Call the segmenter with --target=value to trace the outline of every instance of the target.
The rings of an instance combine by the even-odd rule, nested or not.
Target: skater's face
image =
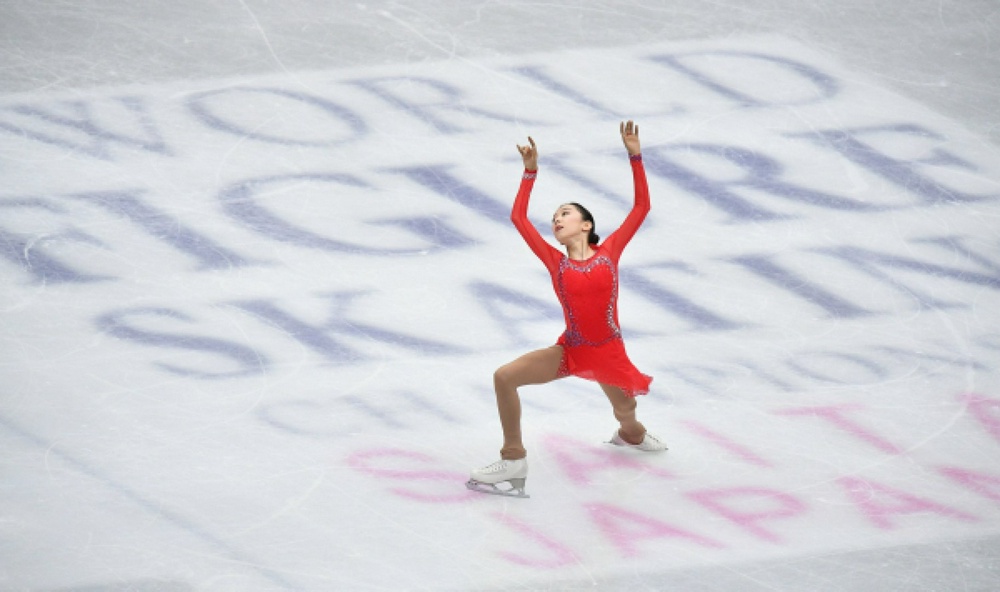
[[[557,209],[552,219],[552,227],[554,236],[561,244],[565,245],[578,238],[587,239],[593,223],[585,220],[580,210],[570,204],[564,204]]]

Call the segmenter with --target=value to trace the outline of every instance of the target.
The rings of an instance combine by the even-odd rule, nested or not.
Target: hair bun
[[[596,233],[592,231],[591,231],[588,238],[589,238],[589,243],[594,245],[598,244],[600,240],[600,236]]]

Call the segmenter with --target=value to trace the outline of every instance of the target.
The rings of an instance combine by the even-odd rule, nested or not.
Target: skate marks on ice
[[[140,580],[104,585],[90,585],[78,587],[39,590],[39,592],[194,592],[198,589],[188,584],[175,582],[152,580]]]
[[[622,574],[633,573],[639,581],[681,582],[692,573],[718,573],[705,581],[727,583],[761,571],[762,579],[786,577],[798,567],[816,568],[802,577],[823,579],[840,557],[849,562],[864,556],[887,559],[877,579],[901,585],[911,580],[907,549],[952,557],[926,566],[969,568],[969,589],[981,589],[1000,566],[989,559],[990,539],[1000,495],[1000,476],[988,468],[970,469],[985,450],[1000,444],[989,433],[1000,424],[993,414],[1000,410],[1000,399],[974,398],[980,408],[961,420],[981,427],[978,438],[963,438],[964,450],[909,446],[873,425],[881,412],[854,405],[836,409],[794,407],[722,409],[667,409],[650,415],[671,435],[673,452],[662,455],[641,454],[550,432],[528,443],[534,460],[532,502],[514,506],[498,505],[482,496],[449,498],[453,511],[468,515],[461,507],[471,503],[484,513],[473,528],[488,534],[479,545],[505,562],[537,570],[536,586],[550,588],[542,573],[571,578],[579,585],[582,566],[607,564],[607,568],[586,576],[600,583],[625,581]],[[437,475],[450,461],[427,453],[422,469],[379,484],[404,504],[441,504],[442,493],[458,487],[458,479],[425,480],[420,475]],[[366,470],[376,477],[389,477],[392,465],[411,458],[402,451],[385,450]],[[597,431],[596,422],[576,413],[581,432]],[[838,583],[865,589],[848,569]],[[954,409],[940,409],[937,418],[946,421]],[[956,555],[967,548],[977,552],[966,559]],[[700,422],[706,415],[715,419],[710,429]],[[863,553],[847,552],[861,544],[869,548]],[[959,409],[969,400],[961,397],[952,403]]]
[[[964,592],[994,592],[1000,577],[1000,537],[949,541],[926,545],[907,545],[797,557],[792,560],[763,561],[751,563],[730,563],[695,569],[679,569],[604,576],[590,583],[598,589],[617,590],[639,589],[720,592],[738,590],[742,592],[772,592],[776,590],[808,590],[812,592],[841,592],[845,591],[913,589],[928,590],[960,590]],[[546,582],[543,589],[549,592],[575,592],[583,587],[578,579]],[[503,587],[488,587],[486,591],[510,590]]]
[[[860,78],[819,53],[780,38],[696,42],[301,74],[9,98],[0,101],[0,239],[4,289],[5,415],[45,445],[11,447],[18,487],[0,490],[4,507],[18,508],[18,544],[65,568],[59,573],[14,565],[10,586],[49,589],[119,578],[202,582],[228,572],[242,589],[394,586],[404,577],[425,588],[524,578],[537,587],[675,570],[771,562],[778,580],[781,563],[871,549],[980,540],[998,533],[1000,402],[996,217],[1000,154],[960,126]],[[525,428],[532,452],[532,500],[518,503],[465,490],[468,470],[494,449],[498,435],[489,377],[496,365],[558,336],[561,319],[545,275],[509,224],[509,207],[519,176],[512,144],[530,132],[546,151],[530,215],[540,225],[567,195],[586,203],[606,229],[629,209],[630,183],[615,129],[624,116],[641,121],[654,210],[622,261],[622,324],[634,361],[656,377],[653,394],[641,401],[644,422],[672,445],[667,456],[636,456],[600,443],[610,411],[592,385],[566,381],[524,394]],[[181,529],[142,506],[126,523],[105,502],[116,490],[76,471],[55,472],[49,450],[65,450],[154,506],[254,559],[254,568],[209,551],[185,554]],[[66,509],[54,525],[42,500],[56,499]],[[121,557],[122,539],[143,555]]]
[[[26,462],[38,460],[45,470],[39,474],[29,471],[20,471],[17,488],[22,495],[6,499],[6,541],[15,540],[16,544],[6,552],[12,563],[29,574],[34,567],[39,590],[48,582],[60,581],[77,573],[86,586],[60,587],[69,590],[141,590],[170,592],[197,589],[178,578],[198,569],[213,558],[225,564],[245,566],[238,569],[215,566],[214,576],[232,583],[250,582],[280,589],[295,589],[291,581],[220,532],[208,527],[192,507],[179,508],[163,501],[157,488],[116,475],[116,459],[106,458],[103,466],[86,451],[68,449],[58,440],[47,441],[4,417],[0,417],[0,441],[10,457]],[[113,578],[103,569],[93,569],[94,556],[107,560],[102,551],[92,549],[93,540],[107,541],[111,557],[124,552],[128,557],[115,565]],[[184,546],[186,554],[158,554],[156,550],[161,536]],[[73,496],[52,496],[51,489],[59,490],[72,487]],[[142,469],[143,479],[158,475],[154,466]],[[135,528],[144,521],[161,527]],[[117,582],[103,587],[93,583],[110,580]],[[141,577],[145,574],[158,574],[164,577]],[[45,537],[56,537],[58,542],[45,541]],[[40,536],[47,547],[38,548]],[[180,478],[178,473],[170,473],[170,479]],[[34,517],[29,522],[20,516]]]

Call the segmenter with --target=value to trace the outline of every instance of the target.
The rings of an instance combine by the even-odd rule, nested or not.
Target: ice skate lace
[[[502,472],[507,469],[508,465],[509,464],[507,460],[500,460],[484,467],[477,472],[484,474],[490,474]]]
[[[641,449],[649,451],[659,451],[666,450],[667,446],[657,437],[651,434],[647,433],[643,441],[639,446]]]
[[[647,432],[644,439],[648,442],[644,442],[646,443],[656,445],[661,445],[664,443],[660,439],[653,435]]]

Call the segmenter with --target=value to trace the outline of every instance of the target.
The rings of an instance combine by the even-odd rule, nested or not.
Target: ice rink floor
[[[342,590],[994,591],[1000,587],[1000,7],[994,2],[684,2],[429,3],[288,1],[39,3],[13,0],[0,3],[0,590],[44,592]],[[567,200],[586,203],[606,237],[629,212],[633,183],[617,126],[624,118],[638,121],[653,210],[622,258],[620,314],[629,355],[655,382],[639,404],[640,419],[671,447],[665,454],[647,455],[606,445],[616,423],[599,387],[575,378],[523,389],[529,500],[480,495],[464,489],[469,470],[495,460],[501,441],[492,390],[492,370],[522,353],[552,344],[563,328],[549,276],[508,221],[522,168],[514,145],[535,138],[541,158],[530,214],[546,237],[550,213]]]

